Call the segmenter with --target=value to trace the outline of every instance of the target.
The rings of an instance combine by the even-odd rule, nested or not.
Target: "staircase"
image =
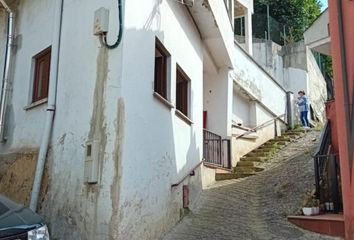
[[[295,141],[303,136],[306,131],[301,129],[296,130],[291,130],[286,132],[281,136],[277,137],[274,139],[270,140],[259,147],[250,152],[241,158],[236,167],[234,167],[232,173],[216,173],[216,181],[235,179],[243,178],[255,175],[259,172],[263,171],[264,169],[258,166],[260,163],[272,158],[278,151],[287,145],[291,142]]]

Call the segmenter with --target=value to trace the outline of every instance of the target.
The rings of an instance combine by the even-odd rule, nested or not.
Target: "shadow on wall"
[[[178,187],[171,189],[171,185],[190,172],[192,167],[201,161],[202,127],[202,108],[198,117],[196,110],[192,115],[196,121],[191,127],[176,116],[174,109],[168,108],[153,96],[155,40],[157,34],[162,42],[165,36],[165,32],[159,32],[153,29],[160,29],[161,17],[160,10],[157,4],[153,9],[146,22],[143,29],[125,29],[122,45],[127,53],[123,58],[122,85],[124,89],[121,96],[124,102],[125,110],[124,116],[117,116],[124,119],[124,138],[122,142],[122,161],[119,165],[121,169],[112,169],[112,164],[116,161],[113,149],[105,147],[102,165],[103,170],[103,181],[97,185],[97,191],[91,193],[84,183],[81,170],[78,172],[74,169],[84,169],[85,149],[77,146],[85,144],[84,140],[87,136],[81,136],[72,137],[79,141],[74,144],[67,139],[61,146],[53,146],[51,177],[51,188],[45,204],[51,226],[56,226],[51,230],[54,237],[69,239],[76,239],[80,236],[87,239],[104,239],[109,238],[116,239],[122,236],[126,239],[156,239],[178,222],[183,214],[182,193],[183,183],[190,186],[191,206],[202,188],[200,170],[196,172],[196,176],[188,178]],[[108,109],[108,103],[112,101],[106,97],[113,95],[104,95],[105,110],[103,119],[105,135],[108,144],[117,133],[113,126],[119,128],[118,119],[110,119],[106,116],[111,114],[112,108]],[[108,76],[104,92],[116,92],[117,76]],[[183,10],[184,6],[177,3],[168,3],[173,10],[185,14],[188,20],[188,14]],[[203,99],[195,99],[194,88],[191,92],[192,102],[198,102]],[[194,39],[191,30],[184,29],[188,38]],[[118,193],[112,192],[110,183],[117,185]],[[108,61],[112,61],[116,54],[110,51]],[[185,26],[187,20],[178,18],[181,26]],[[121,171],[122,175],[118,178],[114,178],[115,171]],[[67,81],[75,81],[74,76],[68,76]],[[117,216],[106,216],[111,214],[110,207]],[[62,73],[73,69],[61,68]],[[61,142],[59,138],[53,140],[53,143]],[[115,194],[119,196],[115,199],[109,199]],[[69,59],[65,67],[71,67]],[[175,77],[173,73],[172,84],[175,84]],[[70,126],[75,126],[75,123],[66,123]],[[191,106],[198,110],[199,105]],[[58,110],[57,115],[65,110]],[[64,183],[71,188],[63,187]],[[77,52],[81,49],[72,48]],[[62,136],[64,132],[56,135]],[[67,127],[66,132],[71,131]],[[203,56],[199,55],[200,61]],[[195,52],[200,53],[196,48]],[[65,158],[71,155],[70,159]]]

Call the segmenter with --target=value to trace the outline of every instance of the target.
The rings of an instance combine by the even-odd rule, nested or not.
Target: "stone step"
[[[251,152],[245,155],[245,157],[267,157],[269,153],[269,151],[264,151],[262,152]]]
[[[261,152],[266,152],[267,153],[271,151],[273,151],[273,150],[275,147],[271,145],[263,145],[263,146],[257,149],[258,150]],[[277,146],[278,148],[281,146]]]
[[[290,136],[292,137],[286,136],[280,136],[282,137],[277,137],[273,140],[287,141],[291,142],[294,141],[300,137],[296,136]]]
[[[264,169],[264,168],[252,166],[248,166],[244,167],[235,167],[234,169],[234,173],[248,173],[250,174],[263,171]]]
[[[236,167],[244,167],[248,166],[253,167],[255,166],[255,162],[251,161],[240,161],[238,162]]]
[[[290,142],[288,141],[278,141],[274,140],[274,141],[272,140],[268,142],[264,145],[267,147],[273,147],[274,144],[281,145],[286,145]]]
[[[248,161],[257,162],[261,162],[267,160],[267,158],[265,157],[243,157],[242,156],[241,161]]]
[[[290,142],[290,139],[271,139],[273,140],[269,140],[268,143],[272,143],[285,142]]]
[[[257,173],[220,173],[216,174],[216,181],[228,180],[235,179],[244,178],[255,175]]]
[[[301,129],[293,129],[295,130],[290,130],[285,133],[299,134],[302,134],[307,132],[309,130]]]

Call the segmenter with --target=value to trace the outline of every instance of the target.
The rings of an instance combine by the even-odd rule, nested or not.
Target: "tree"
[[[255,0],[254,9],[255,15],[260,14],[266,14],[267,10],[266,5],[269,4],[270,12],[270,16],[282,25],[286,25],[287,30],[292,29],[292,35],[296,41],[303,39],[303,33],[313,22],[321,13],[321,3],[317,0]]]

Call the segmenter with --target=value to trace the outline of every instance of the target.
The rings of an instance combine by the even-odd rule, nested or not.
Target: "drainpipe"
[[[8,27],[7,41],[5,57],[3,77],[1,93],[0,108],[0,142],[4,142],[5,140],[4,134],[5,128],[6,115],[9,95],[11,88],[11,82],[10,75],[11,69],[12,55],[14,44],[14,23],[15,17],[13,11],[9,7],[4,0],[0,0],[0,2],[6,10],[8,14]]]
[[[34,180],[31,194],[30,207],[35,212],[37,208],[42,179],[45,165],[46,157],[48,150],[53,124],[56,102],[57,85],[58,75],[59,54],[61,31],[63,4],[64,0],[57,0],[55,8],[53,36],[51,59],[50,74],[49,90],[48,97],[48,105],[46,111],[46,120],[40,148],[37,162],[35,176]]]

